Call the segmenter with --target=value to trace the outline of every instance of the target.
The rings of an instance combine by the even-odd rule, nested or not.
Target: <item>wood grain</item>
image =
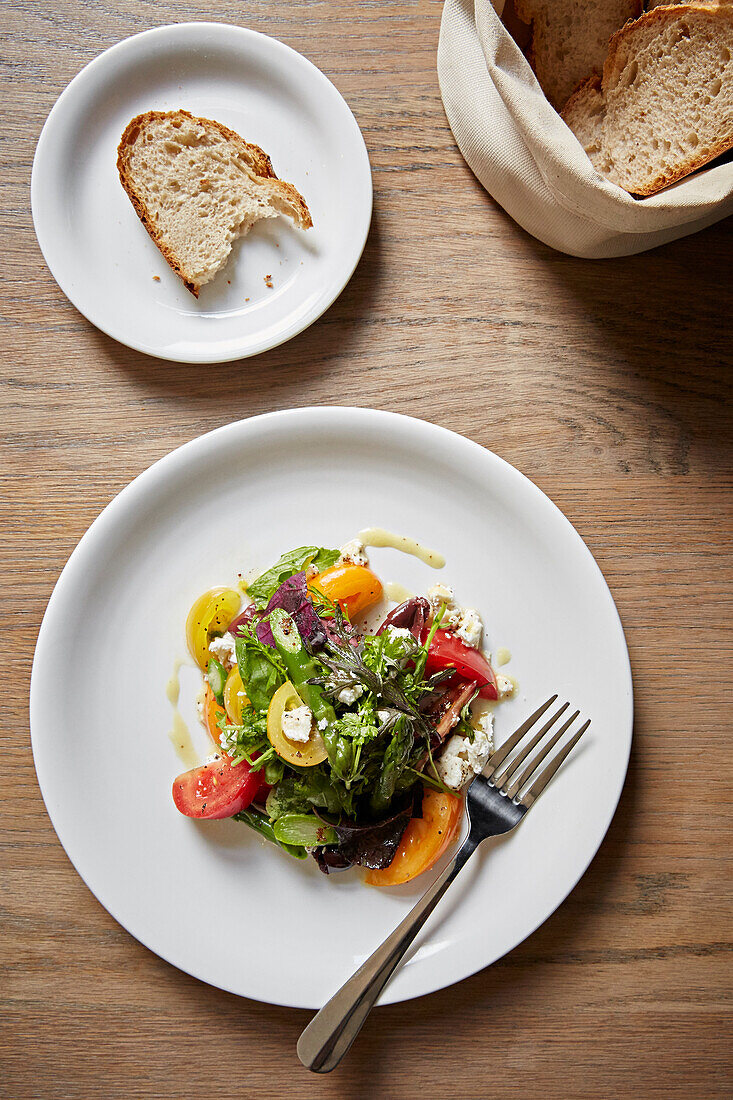
[[[2,888],[0,1095],[10,1099],[229,1096],[341,1098],[630,1097],[730,1097],[730,944],[731,483],[731,221],[648,254],[614,261],[581,261],[551,251],[522,232],[478,186],[456,149],[441,107],[435,69],[440,0],[292,0],[207,3],[65,0],[49,5],[19,0],[3,4],[5,30],[0,78],[4,284],[2,296],[2,493],[0,622],[3,631]],[[70,866],[45,815],[29,752],[27,700],[31,658],[41,614],[63,563],[90,522],[128,480],[183,441],[232,419],[294,405],[336,403],[406,411],[471,436],[520,468],[553,498],[583,535],[608,579],[627,632],[636,683],[636,732],[630,772],[617,815],[596,860],[568,900],[530,939],[489,970],[432,996],[376,1011],[346,1064],[328,1078],[310,1077],[296,1061],[295,1042],[308,1014],[236,999],[188,978],[146,951],[102,909]],[[31,228],[28,184],[35,141],[55,97],[82,66],[106,46],[156,23],[202,18],[240,23],[278,36],[314,60],[346,96],[364,132],[374,172],[376,214],[364,257],[351,283],[322,321],[284,347],[244,363],[202,368],[159,363],[119,346],[91,327],[63,297],[44,265]]]

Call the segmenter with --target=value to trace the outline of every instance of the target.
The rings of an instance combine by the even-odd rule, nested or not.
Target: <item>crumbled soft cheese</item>
[[[439,583],[437,583],[427,589],[427,597],[432,606],[437,608],[444,603],[454,603],[454,590],[449,586]]]
[[[236,641],[234,637],[231,633],[227,632],[223,636],[212,639],[209,645],[209,652],[222,663],[226,669],[230,669],[237,665],[236,652]]]
[[[477,611],[473,608],[464,608],[456,603],[453,589],[449,586],[439,583],[430,587],[427,592],[433,618],[443,611],[440,622],[441,628],[453,630],[468,645],[479,648],[483,632],[483,623]]]
[[[315,564],[311,562],[306,568],[305,572],[306,576],[306,579],[311,579],[319,573],[319,569]]]
[[[353,564],[361,566],[368,566],[369,563],[364,544],[356,538],[349,541],[341,547],[340,554],[337,564]]]
[[[345,687],[338,693],[337,697],[338,701],[345,705],[352,705],[364,692],[364,687],[358,683],[351,686]]]
[[[307,742],[310,738],[313,719],[313,713],[306,704],[289,711],[285,711],[282,718],[282,732],[288,740],[303,743]]]
[[[489,756],[494,748],[493,735],[493,728],[494,716],[492,711],[486,711],[477,718],[473,723],[475,732],[480,736],[482,736],[489,741]]]
[[[319,731],[325,730],[328,725],[328,720],[325,718],[321,718],[317,723],[317,727]]]
[[[241,757],[241,750],[237,743],[237,731],[236,727],[225,727],[220,730],[219,743],[222,750],[231,757]]]
[[[456,605],[454,591],[450,586],[438,583],[428,588],[426,594],[431,607],[431,611],[434,618],[442,611],[441,628],[446,629],[455,627],[460,618],[461,608]]]
[[[496,675],[498,697],[500,700],[508,697],[512,695],[514,691],[514,683],[510,678],[501,674]]]
[[[364,687],[353,679],[346,671],[334,671],[329,674],[325,682],[325,686],[326,690],[335,694],[337,700],[343,704],[350,705],[354,703],[364,692]]]
[[[388,625],[386,629],[391,637],[403,637],[414,641],[414,637],[411,631],[405,627],[396,627],[392,625]]]
[[[493,750],[493,715],[488,712],[479,719],[474,732],[474,738],[472,742],[467,735],[455,734],[449,738],[436,764],[438,774],[445,785],[458,791],[472,776],[481,772],[485,766]]]
[[[477,611],[472,608],[464,608],[461,612],[460,617],[455,627],[455,633],[470,646],[477,648],[480,646],[483,630],[483,623]]]
[[[383,724],[389,720],[392,714],[391,710],[383,709],[377,709],[377,716],[380,724]]]

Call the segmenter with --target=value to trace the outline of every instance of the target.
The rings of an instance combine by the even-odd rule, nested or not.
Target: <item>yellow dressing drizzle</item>
[[[505,647],[498,647],[496,654],[496,661],[498,666],[501,667],[505,665],[511,661],[511,653],[509,649]]]
[[[437,551],[430,550],[424,547],[416,541],[406,536],[394,534],[382,528],[375,527],[362,530],[357,537],[366,546],[393,548],[416,557],[432,568],[439,569],[445,567],[445,557]]]
[[[173,713],[173,727],[168,736],[182,764],[188,769],[196,767],[201,763],[199,755],[194,748],[188,727],[177,709]]]
[[[166,685],[166,696],[170,704],[175,708],[179,702],[180,689],[179,672],[184,662],[179,659],[174,664],[173,672]]]
[[[399,604],[411,598],[414,594],[401,584],[396,582],[388,582],[384,584],[384,592],[388,600]]]
[[[189,729],[178,709],[180,690],[179,672],[185,662],[180,659],[175,661],[172,674],[166,685],[165,691],[167,699],[173,708],[172,728],[168,736],[182,764],[187,768],[197,767],[201,762],[200,755],[194,748]]]

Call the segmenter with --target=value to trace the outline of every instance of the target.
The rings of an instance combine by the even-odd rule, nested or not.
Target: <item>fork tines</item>
[[[528,718],[490,758],[483,773],[491,785],[517,803],[529,808],[550,781],[591,723],[589,718],[555,755],[541,772],[537,775],[529,789],[520,797],[520,792],[535,774],[539,766],[581,713],[577,709],[562,724],[522,770],[521,767],[529,755],[567,710],[569,705],[566,701],[555,712],[526,743],[522,745],[519,752],[500,770],[505,761],[530,731],[535,724],[558,699],[558,695],[553,695]]]

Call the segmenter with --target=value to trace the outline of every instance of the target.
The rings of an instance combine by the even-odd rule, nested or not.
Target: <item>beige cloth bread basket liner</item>
[[[638,200],[598,175],[578,141],[546,99],[526,59],[500,20],[503,0],[445,0],[438,52],[438,75],[446,114],[458,146],[471,169],[492,197],[528,232],[561,252],[588,258],[602,258],[638,253],[699,230],[733,213],[733,162],[723,163],[700,171],[656,195]]]

